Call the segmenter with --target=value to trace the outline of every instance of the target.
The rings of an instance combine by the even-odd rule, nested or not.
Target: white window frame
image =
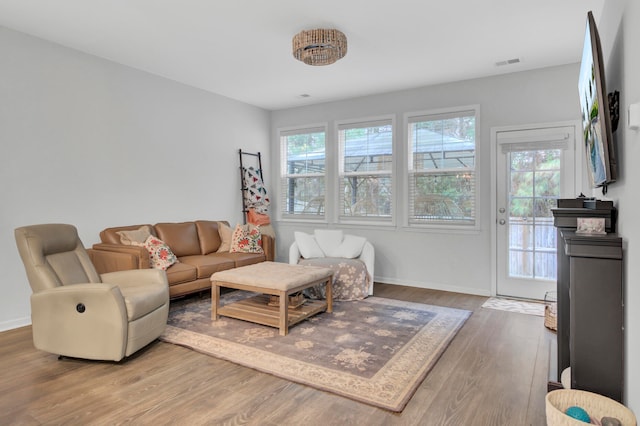
[[[332,187],[335,192],[334,196],[335,204],[334,213],[338,223],[342,224],[357,225],[370,225],[395,226],[397,207],[396,203],[398,187],[397,182],[397,169],[396,165],[399,157],[399,153],[396,147],[397,129],[395,115],[386,115],[382,116],[368,117],[356,119],[336,121],[334,131],[337,152],[335,156],[337,164],[336,182]],[[389,175],[391,180],[391,213],[389,217],[381,216],[349,216],[342,214],[342,203],[341,184],[342,180],[345,175],[344,166],[344,144],[341,134],[341,130],[364,127],[377,127],[375,126],[390,125],[392,130],[392,147],[391,172],[373,172],[349,173],[349,175]]]
[[[326,222],[329,214],[328,203],[330,195],[327,193],[330,187],[330,182],[328,178],[328,170],[330,167],[330,146],[328,126],[327,123],[321,123],[295,127],[279,128],[277,131],[279,155],[279,180],[277,201],[278,219],[284,221]],[[285,137],[310,133],[325,133],[325,155],[324,159],[325,163],[324,173],[292,174],[287,174],[287,150],[284,145]],[[323,177],[325,190],[324,209],[323,214],[303,214],[305,213],[293,214],[287,212],[286,205],[286,194],[289,178],[301,178],[303,177]]]
[[[414,229],[453,231],[468,232],[468,231],[477,232],[480,228],[480,214],[481,210],[480,201],[480,171],[479,150],[481,137],[480,132],[480,105],[467,105],[456,107],[411,112],[404,114],[404,140],[403,144],[406,155],[404,165],[406,169],[403,194],[404,220],[404,226]],[[413,123],[432,118],[455,116],[465,112],[472,112],[475,117],[474,173],[475,177],[474,192],[474,218],[472,222],[464,221],[435,220],[420,222],[411,219],[411,181],[413,173],[413,155],[410,126]],[[462,169],[451,169],[452,172]],[[441,173],[442,171],[433,173]]]

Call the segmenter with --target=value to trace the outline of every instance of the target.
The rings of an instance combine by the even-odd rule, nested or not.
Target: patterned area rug
[[[522,301],[504,298],[490,297],[482,306],[483,308],[487,308],[531,315],[540,316],[544,316],[545,305],[543,303]]]
[[[167,329],[160,339],[289,380],[340,395],[375,406],[397,412],[402,411],[416,390],[470,315],[470,311],[372,297],[359,301],[334,302],[334,313],[322,313],[292,327],[287,336],[278,336],[278,329],[224,317],[215,322],[210,319],[211,298],[191,298],[172,302]],[[222,296],[222,304],[254,294],[235,291]]]

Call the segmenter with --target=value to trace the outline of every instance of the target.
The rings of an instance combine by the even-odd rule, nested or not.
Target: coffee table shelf
[[[224,316],[278,328],[280,319],[280,308],[277,306],[269,306],[268,303],[270,299],[268,295],[258,295],[223,306],[218,309],[218,313]],[[326,301],[316,300],[307,300],[303,305],[297,308],[289,308],[288,313],[288,326],[296,324],[318,313],[325,311],[327,307]]]

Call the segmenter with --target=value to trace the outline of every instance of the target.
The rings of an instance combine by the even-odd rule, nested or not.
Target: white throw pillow
[[[325,257],[325,255],[313,236],[302,232],[294,232],[294,237],[299,249],[301,256],[306,259],[315,258],[321,258]]]
[[[327,254],[328,257],[344,258],[353,259],[359,257],[362,252],[364,245],[367,241],[366,238],[347,234],[344,238],[343,242],[333,251]]]
[[[330,230],[320,229],[314,231],[315,240],[319,246],[326,256],[334,257],[329,254],[334,252],[339,246],[343,240],[343,230]]]

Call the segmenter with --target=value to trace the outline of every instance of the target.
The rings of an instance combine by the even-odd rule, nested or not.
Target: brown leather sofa
[[[147,224],[150,228],[152,234],[168,245],[179,261],[168,268],[166,272],[171,298],[205,290],[211,289],[210,276],[215,272],[274,259],[274,240],[268,235],[262,235],[262,243],[264,254],[254,253],[242,253],[216,252],[222,243],[218,228],[218,221],[197,220],[192,222]],[[149,252],[143,247],[121,244],[118,231],[133,231],[146,224],[107,228],[100,232],[100,243],[94,244],[89,253],[98,273],[102,273],[133,269],[150,269]]]

